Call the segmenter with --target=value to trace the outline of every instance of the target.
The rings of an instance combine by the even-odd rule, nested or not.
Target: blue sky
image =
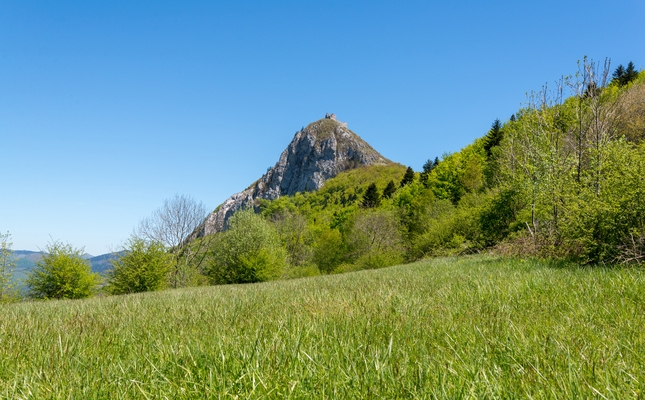
[[[639,70],[645,68],[643,16],[645,4],[642,0],[610,1],[385,2],[379,1],[257,1],[167,2],[160,1],[52,2],[0,0],[0,231],[11,233],[15,249],[37,250],[53,239],[68,242],[95,255],[119,248],[136,224],[176,193],[189,195],[213,208],[257,179],[274,164],[297,130],[331,112],[388,158],[419,170],[426,159],[459,149],[486,133],[495,118],[505,120],[521,106],[528,92],[576,71],[576,61],[586,55],[598,62],[611,57],[612,69],[633,60]]]

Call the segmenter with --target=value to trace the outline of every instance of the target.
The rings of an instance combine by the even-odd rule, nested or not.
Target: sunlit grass
[[[645,396],[645,270],[561,267],[534,261],[507,260],[488,257],[442,259],[373,271],[252,285],[208,287],[85,300],[17,304],[0,307],[0,398],[225,398],[238,396],[242,398],[434,398],[636,398]]]

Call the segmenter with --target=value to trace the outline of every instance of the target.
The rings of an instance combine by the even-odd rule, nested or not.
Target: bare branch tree
[[[147,240],[160,242],[171,249],[175,249],[182,246],[188,237],[203,221],[207,214],[207,210],[203,203],[197,203],[192,197],[176,194],[173,198],[165,200],[163,206],[153,212],[151,216],[140,221],[139,225],[135,232],[136,236]]]
[[[188,267],[192,265],[197,270],[203,260],[201,248],[206,246],[208,241],[204,239],[197,241],[197,246],[191,246],[191,235],[204,220],[208,212],[204,204],[195,200],[190,196],[176,194],[173,198],[165,200],[162,206],[153,212],[151,216],[141,220],[133,235],[148,241],[160,242],[172,252],[175,258],[175,267],[171,274],[170,283],[172,287],[177,287],[187,283],[188,275]]]

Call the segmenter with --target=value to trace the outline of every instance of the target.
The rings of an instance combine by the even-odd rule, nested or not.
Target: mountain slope
[[[245,190],[230,197],[209,215],[197,231],[197,236],[207,235],[224,230],[228,219],[238,210],[245,207],[257,206],[256,200],[261,199],[273,200],[285,195],[292,195],[299,192],[313,191],[321,188],[325,181],[344,171],[367,165],[385,165],[393,163],[381,155],[356,134],[347,128],[347,124],[337,120],[334,114],[327,114],[325,118],[314,122],[296,133],[290,144],[282,153],[278,162],[257,181]]]

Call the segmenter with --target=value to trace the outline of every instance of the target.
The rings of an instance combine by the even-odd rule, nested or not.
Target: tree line
[[[525,105],[505,121],[495,119],[487,133],[460,151],[428,159],[419,173],[400,165],[363,167],[340,174],[315,192],[300,193],[271,201],[259,200],[255,207],[237,212],[229,221],[226,231],[194,240],[191,235],[207,215],[206,208],[189,197],[176,196],[141,222],[106,276],[93,275],[80,250],[56,241],[48,247],[47,253],[27,280],[30,298],[78,298],[97,293],[120,294],[208,284],[245,283],[383,267],[426,257],[494,251],[502,254],[566,259],[589,265],[625,263],[640,264],[645,258],[645,75],[630,63],[611,71],[609,61],[598,63],[583,58],[576,73],[528,95]],[[5,302],[20,296],[9,278],[11,267],[9,234],[1,236],[0,295]]]

